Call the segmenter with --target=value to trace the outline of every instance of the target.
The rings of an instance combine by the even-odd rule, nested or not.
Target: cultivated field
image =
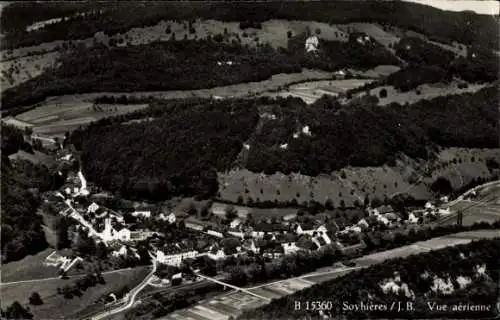
[[[93,108],[93,102],[78,100],[67,96],[49,100],[41,106],[16,116],[15,119],[31,124],[34,133],[46,136],[63,136],[66,131],[75,129],[80,126],[100,119],[106,117],[123,114],[146,108],[148,104],[126,105],[108,105],[100,104],[98,108]]]
[[[54,279],[38,282],[20,283],[9,285],[2,285],[0,289],[1,290],[2,302],[4,306],[9,305],[15,301],[19,301],[23,305],[27,304],[28,299],[32,292],[38,292],[43,300],[44,304],[39,306],[30,306],[30,310],[34,315],[35,319],[51,319],[62,318],[69,319],[74,318],[73,315],[83,310],[104,295],[120,290],[125,284],[131,288],[144,279],[148,271],[148,267],[140,267],[135,269],[125,270],[110,274],[103,274],[106,284],[104,285],[98,285],[89,289],[80,297],[75,297],[71,299],[64,299],[63,296],[57,294],[57,288],[71,284],[74,279],[68,280]]]
[[[340,93],[345,92],[348,90],[362,86],[365,84],[374,81],[371,79],[347,79],[345,80],[334,80],[312,81],[290,85],[287,89],[276,92],[267,92],[261,95],[263,96],[274,97],[300,97],[305,103],[311,104],[324,95],[336,96]]]

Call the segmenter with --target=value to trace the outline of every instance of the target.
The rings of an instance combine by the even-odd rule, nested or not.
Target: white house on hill
[[[305,46],[306,53],[307,52],[315,52],[318,50],[319,44],[319,40],[317,36],[310,36],[310,37],[306,39]]]

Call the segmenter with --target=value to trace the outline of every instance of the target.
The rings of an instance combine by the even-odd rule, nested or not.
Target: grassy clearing
[[[491,178],[491,174],[486,165],[486,159],[491,158],[500,159],[500,149],[476,149],[454,148],[448,148],[439,153],[438,159],[434,165],[432,171],[432,176],[425,180],[430,183],[439,177],[446,177],[451,183],[453,188],[459,188],[468,184],[475,178],[480,177],[487,179]]]
[[[396,89],[392,86],[382,86],[369,90],[370,94],[379,97],[379,105],[384,106],[395,102],[403,105],[407,103],[412,104],[424,99],[429,100],[440,96],[457,95],[465,93],[474,93],[487,86],[482,84],[469,84],[467,88],[460,89],[457,82],[454,81],[448,84],[439,83],[433,84],[425,84],[407,92],[402,92]],[[387,98],[380,98],[380,92],[383,88],[387,90]],[[366,92],[362,92],[361,97]]]
[[[16,153],[11,155],[9,155],[9,159],[12,160],[26,160],[36,164],[42,164],[48,166],[49,166],[55,162],[53,158],[50,156],[41,152],[35,150],[33,154],[27,152],[22,150],[20,150]]]
[[[76,297],[72,299],[64,299],[61,295],[57,295],[57,288],[72,283],[72,280],[63,280],[59,279],[49,280],[41,282],[25,283],[3,286],[1,288],[2,304],[9,305],[16,300],[23,304],[27,304],[28,297],[34,291],[38,292],[45,304],[39,306],[30,306],[31,311],[34,315],[36,319],[51,319],[62,318],[69,319],[74,318],[74,315],[82,311],[103,295],[116,291],[126,285],[131,288],[141,281],[149,271],[148,267],[142,267],[110,274],[103,275],[106,285],[101,285],[88,289],[80,298]]]
[[[490,178],[491,174],[486,165],[486,158],[500,158],[500,149],[481,149],[447,148],[440,152],[437,161],[426,163],[432,174],[428,177],[422,177],[418,170],[422,166],[409,159],[398,161],[396,166],[368,167],[347,167],[331,174],[314,177],[298,174],[285,175],[281,173],[266,175],[262,173],[254,173],[244,169],[235,169],[228,172],[218,173],[220,198],[227,201],[236,202],[240,196],[246,202],[250,197],[254,201],[288,202],[294,199],[300,204],[312,200],[324,203],[327,199],[331,199],[335,207],[340,207],[341,201],[348,207],[353,206],[356,199],[362,203],[366,194],[371,199],[377,198],[381,200],[399,193],[407,193],[417,199],[425,200],[433,197],[428,186],[441,176],[449,179],[455,189],[467,185],[476,177]],[[275,214],[268,212],[269,216],[275,216]],[[443,168],[444,163],[450,163]],[[455,158],[457,163],[452,163]]]
[[[254,200],[286,202],[294,200],[301,204],[306,201],[314,200],[324,204],[327,199],[332,200],[335,207],[340,207],[342,200],[347,207],[353,206],[355,201],[363,202],[366,194],[372,199],[376,197],[382,200],[396,193],[407,191],[418,199],[425,199],[431,196],[426,186],[415,187],[407,181],[415,171],[403,165],[396,167],[389,167],[347,168],[329,175],[322,175],[314,177],[298,174],[286,175],[279,173],[271,175],[258,174],[245,170],[235,170],[225,173],[219,173],[220,188],[219,186],[220,197],[225,200],[236,202],[241,195],[246,202],[250,197]]]
[[[18,58],[18,59],[0,62],[0,70],[2,70],[0,77],[0,82],[2,90],[5,90],[18,85],[42,74],[46,70],[54,65],[59,56],[59,52],[51,52],[42,54]]]
[[[35,279],[40,279],[48,277],[57,277],[58,275],[56,267],[49,266],[45,266],[43,262],[47,256],[51,254],[54,250],[53,248],[48,248],[45,250],[40,252],[35,255],[28,256],[21,260],[17,261],[13,261],[2,265],[1,272],[1,278],[2,282],[10,282]]]

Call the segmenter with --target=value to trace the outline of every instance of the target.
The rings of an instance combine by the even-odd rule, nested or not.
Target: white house
[[[182,273],[179,273],[172,275],[172,279],[181,279],[182,277]]]
[[[311,132],[309,126],[307,126],[307,125],[302,128],[302,133],[306,135],[311,136]]]
[[[231,229],[235,229],[241,224],[241,220],[237,218],[235,219],[232,221],[231,220],[230,227]]]
[[[306,234],[308,235],[312,235],[316,232],[321,232],[325,233],[328,231],[326,227],[323,225],[317,228],[314,228],[305,230],[302,226],[301,224],[298,224],[296,229],[295,229],[297,234],[300,235]]]
[[[219,249],[215,254],[210,252],[208,253],[207,254],[208,257],[214,260],[217,260],[225,258],[226,256],[223,250],[221,249]]]
[[[369,225],[367,221],[364,218],[362,219],[359,221],[358,221],[357,225],[361,227],[367,229],[365,228],[369,228]]]
[[[434,205],[430,202],[426,202],[425,207],[425,209],[433,209],[434,207]]]
[[[125,228],[124,228],[119,231],[115,231],[113,237],[113,238],[118,240],[125,241],[129,241],[131,238],[131,232],[129,229]]]
[[[95,202],[91,202],[93,203],[87,208],[87,212],[90,213],[95,213],[99,208],[99,204],[98,206]]]
[[[179,267],[182,262],[182,260],[190,258],[194,258],[198,256],[198,251],[194,250],[190,251],[182,252],[174,254],[165,255],[162,251],[158,250],[156,256],[158,262],[160,263]]]
[[[232,235],[238,238],[242,238],[243,240],[244,236],[244,233],[240,231],[228,231],[228,234]]]
[[[219,232],[212,230],[208,230],[206,233],[206,234],[214,236],[220,238],[224,238],[223,234]]]
[[[112,254],[112,255],[116,257],[118,256],[122,256],[127,254],[127,248],[124,246],[120,246],[122,247],[118,250],[113,251]]]
[[[165,221],[166,221],[170,224],[172,224],[176,222],[176,217],[174,213],[171,213],[167,216],[166,217],[164,213],[162,213],[159,215],[159,219]]]
[[[169,223],[171,224],[176,222],[176,217],[174,213],[170,213],[167,217],[168,224]]]
[[[439,214],[444,216],[447,215],[451,214],[451,212],[449,208],[445,208],[447,209],[440,209],[438,210]]]
[[[297,247],[295,242],[290,242],[286,243],[283,243],[281,244],[284,250],[284,254],[286,255],[297,252],[297,251],[302,250],[298,247]]]
[[[317,36],[310,36],[310,37],[306,39],[305,46],[306,53],[307,52],[315,52],[318,50],[319,44],[319,40]]]
[[[417,223],[418,221],[418,217],[417,219],[413,213],[410,213],[408,218],[408,222],[411,223]]]
[[[134,211],[132,214],[132,216],[136,217],[141,216],[146,218],[150,218],[151,216],[151,211]]]
[[[339,70],[335,72],[334,73],[335,77],[338,78],[343,78],[347,75],[346,74],[343,70]]]

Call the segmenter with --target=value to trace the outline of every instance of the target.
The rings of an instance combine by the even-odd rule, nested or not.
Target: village
[[[209,259],[215,264],[229,258],[260,257],[269,262],[278,261],[288,255],[302,251],[310,253],[328,248],[338,250],[347,256],[362,252],[365,247],[364,236],[371,231],[388,232],[423,227],[451,214],[446,196],[434,203],[428,201],[424,208],[411,211],[406,218],[389,205],[381,205],[375,208],[368,206],[364,209],[364,217],[350,223],[327,216],[312,215],[299,209],[296,214],[289,214],[280,218],[253,218],[249,207],[209,201],[199,210],[192,204],[182,209],[136,204],[133,210],[117,210],[98,203],[104,192],[88,184],[82,171],[69,172],[66,181],[59,191],[52,191],[46,194],[44,201],[59,209],[58,214],[72,222],[67,231],[69,239],[82,238],[94,243],[89,247],[96,247],[111,254],[99,257],[109,256],[127,262],[118,266],[132,266],[153,258],[165,272],[157,272],[152,282],[159,286],[178,285],[184,279],[193,279],[190,274],[180,272],[188,270],[200,272],[200,260]],[[59,267],[61,276],[65,276],[73,266],[85,262],[85,258],[75,253],[69,257],[59,255],[54,251],[46,260],[45,264]],[[64,155],[59,157],[61,162],[74,164],[75,160],[68,150],[63,150]],[[218,276],[216,268],[211,269],[210,276]],[[201,272],[207,272],[205,267]]]

